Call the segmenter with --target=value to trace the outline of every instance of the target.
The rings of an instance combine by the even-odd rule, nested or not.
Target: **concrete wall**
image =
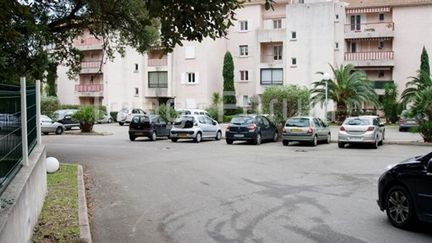
[[[0,242],[5,243],[31,242],[31,238],[33,233],[33,229],[36,224],[43,205],[47,189],[46,165],[45,161],[46,155],[45,146],[37,145],[29,157],[29,166],[23,166],[6,189],[1,196],[0,221]],[[5,202],[11,202],[10,204]]]

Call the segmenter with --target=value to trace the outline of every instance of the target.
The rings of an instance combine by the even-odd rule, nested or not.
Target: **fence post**
[[[21,115],[22,145],[22,146],[23,165],[26,166],[30,165],[29,164],[28,153],[28,148],[27,127],[27,104],[26,100],[27,96],[26,87],[26,81],[25,77],[21,77],[20,79],[21,91]]]
[[[35,93],[36,99],[36,125],[37,139],[37,143],[38,145],[42,144],[41,133],[41,121],[40,117],[41,113],[41,91],[40,93],[41,84],[40,80],[36,80],[36,95]]]

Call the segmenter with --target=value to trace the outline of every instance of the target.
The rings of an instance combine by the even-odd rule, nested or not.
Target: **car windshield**
[[[192,116],[181,116],[181,117],[175,120],[174,125],[175,127],[180,128],[192,128],[195,120],[196,119]]]
[[[247,125],[252,124],[254,120],[253,117],[245,116],[240,116],[232,118],[231,123],[237,125]]]
[[[344,125],[357,126],[363,126],[370,125],[370,121],[369,119],[355,118],[351,118],[347,119],[344,123]]]
[[[310,119],[308,118],[292,118],[287,120],[285,127],[309,127],[310,125]]]

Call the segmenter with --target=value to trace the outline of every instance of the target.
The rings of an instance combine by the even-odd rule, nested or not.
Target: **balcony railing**
[[[384,86],[388,84],[392,84],[395,82],[392,80],[375,80],[377,81],[373,81],[374,87],[376,89],[383,89],[386,87]]]
[[[355,24],[346,24],[345,27],[345,33],[350,32],[376,32],[389,31],[393,31],[394,29],[394,23],[392,22],[369,22],[371,23]]]
[[[81,63],[81,68],[84,69],[93,69],[97,68],[99,69],[101,65],[101,61],[84,61],[82,62]]]
[[[75,91],[78,92],[99,92],[103,91],[103,84],[78,84],[80,85],[75,85]]]
[[[379,60],[393,60],[394,56],[394,52],[392,51],[371,51],[369,52],[346,52],[345,55],[345,60],[348,61],[360,61]]]
[[[73,42],[75,46],[79,46],[96,45],[101,45],[103,44],[103,40],[95,38],[85,38],[81,39],[78,39]]]
[[[148,66],[167,66],[167,58],[163,58],[159,59],[155,58],[156,59],[148,59]]]

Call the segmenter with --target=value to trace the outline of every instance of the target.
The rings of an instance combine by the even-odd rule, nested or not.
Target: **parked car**
[[[16,114],[1,113],[0,116],[0,133],[7,133],[11,132],[15,133],[19,133],[21,132],[20,127],[21,129],[21,118],[15,115]]]
[[[357,117],[350,117],[345,120],[339,130],[338,135],[338,144],[339,148],[344,148],[346,144],[371,144],[374,148],[378,148],[378,146],[383,144],[385,132],[384,124],[380,122],[378,116],[361,116]]]
[[[98,121],[98,123],[112,123],[113,119],[112,118],[110,114],[109,116],[109,114],[105,112],[103,115],[103,118]]]
[[[385,210],[388,218],[392,225],[401,228],[410,228],[417,220],[432,223],[432,153],[422,156],[418,156],[403,161],[395,165],[389,166],[387,171],[382,174],[378,182],[378,198],[377,202],[381,211]]]
[[[52,119],[47,116],[43,115],[42,114],[40,118],[41,120],[41,132],[46,135],[47,135],[50,133],[54,133],[59,135],[63,133],[65,129],[65,126],[62,124],[58,122],[53,121]]]
[[[131,141],[135,141],[136,137],[147,137],[154,142],[158,137],[170,137],[170,133],[171,125],[169,125],[158,116],[156,115],[144,115],[140,114],[133,117],[129,126],[129,137]]]
[[[218,122],[205,115],[186,115],[175,120],[174,124],[171,130],[170,137],[173,142],[177,142],[179,138],[180,139],[192,139],[198,143],[202,141],[202,139],[214,138],[216,140],[220,140],[222,135],[221,129]]]
[[[225,135],[227,144],[233,144],[234,141],[249,141],[255,144],[259,145],[264,140],[268,141],[272,141],[276,142],[278,139],[278,134],[276,126],[267,118],[263,116],[257,115],[239,115],[234,117],[233,117],[230,123],[226,129]]]
[[[309,117],[292,117],[287,120],[284,126],[282,136],[282,142],[284,146],[290,145],[288,143],[293,141],[302,142],[307,142],[313,146],[317,145],[320,140],[326,143],[330,143],[331,139],[331,133],[328,125],[319,118]]]
[[[199,109],[176,109],[178,116],[189,115],[204,115],[210,117],[209,113],[207,111]]]
[[[409,115],[409,111],[405,110],[401,113],[399,121],[399,132],[409,131],[411,128],[415,128],[418,127],[417,119],[414,117],[410,117]]]
[[[73,109],[67,109],[63,110],[58,110],[54,112],[54,117],[53,115],[54,120],[64,125],[65,129],[68,130],[69,130],[75,127],[79,128],[80,126],[79,122],[77,122],[72,119],[72,115],[78,111],[79,110]]]
[[[136,108],[132,109],[124,108],[117,113],[117,122],[118,122],[120,126],[122,126],[126,123],[130,123],[133,117],[133,116],[141,114],[141,115],[145,115],[146,113],[144,110]]]

